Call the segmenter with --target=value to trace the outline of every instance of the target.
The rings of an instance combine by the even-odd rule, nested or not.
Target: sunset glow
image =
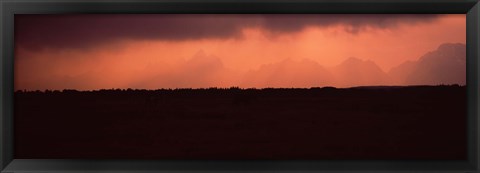
[[[456,84],[465,85],[465,67],[466,19],[464,14],[444,15],[392,15],[386,14],[364,15],[224,15],[123,15],[15,15],[15,90],[71,89],[88,90],[119,88],[135,88],[146,89],[169,88],[198,88],[239,86],[243,88],[290,87],[310,88],[327,86],[344,87],[372,85],[423,85]],[[447,68],[451,77],[436,72],[437,67]],[[444,64],[437,65],[428,62],[438,62]],[[420,71],[423,69],[433,69],[429,71]],[[435,60],[439,58],[446,61]]]

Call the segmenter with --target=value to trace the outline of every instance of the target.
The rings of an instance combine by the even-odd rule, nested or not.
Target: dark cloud
[[[107,15],[21,15],[15,16],[15,41],[21,46],[35,49],[44,47],[63,48],[69,47],[78,48],[83,48],[121,39],[151,39],[178,40],[208,38],[221,38],[235,35],[240,27],[235,16],[227,17],[220,16],[218,17],[208,16],[202,17],[191,15],[130,15]]]
[[[15,15],[15,45],[28,49],[55,48],[87,48],[119,40],[129,39],[138,40],[169,40],[173,41],[182,40],[218,38],[224,38],[240,36],[240,29],[247,27],[261,27],[273,32],[296,32],[307,26],[316,26],[323,27],[342,24],[346,24],[349,32],[356,33],[367,27],[386,28],[395,27],[399,24],[415,24],[434,21],[439,15],[410,15],[372,14],[328,15],[324,14],[312,15],[273,14],[265,15],[242,15],[224,14],[220,15],[204,14],[87,14],[65,15],[25,15]]]
[[[356,33],[365,28],[370,27],[383,29],[388,28],[396,27],[400,24],[407,24],[411,25],[428,22],[431,22],[438,19],[439,15],[427,14],[420,15],[410,14],[350,14],[346,15],[332,14],[321,14],[317,15],[269,15],[263,18],[261,25],[273,31],[282,32],[294,32],[304,28],[306,26],[316,26],[323,27],[342,24],[348,26],[347,31],[349,32]]]

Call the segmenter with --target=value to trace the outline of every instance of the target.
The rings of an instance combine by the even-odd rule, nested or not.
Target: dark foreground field
[[[416,87],[375,87],[343,89],[325,88],[303,89],[271,89],[255,90],[227,89],[161,90],[152,91],[142,90],[107,90],[88,92],[67,91],[59,92],[15,92],[15,158],[108,158],[149,159],[466,159],[466,87],[456,86],[418,86]]]

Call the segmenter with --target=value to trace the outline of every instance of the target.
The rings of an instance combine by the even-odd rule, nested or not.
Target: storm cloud
[[[309,26],[324,27],[343,25],[346,31],[355,34],[368,27],[384,29],[394,28],[401,24],[415,25],[434,21],[438,19],[439,15],[424,14],[426,15],[392,14],[379,15],[375,14],[300,14],[296,15],[288,14],[224,14],[220,15],[210,14],[80,14],[50,15],[46,14],[38,15],[23,14],[15,16],[15,46],[31,50],[37,50],[45,48],[60,49],[66,48],[85,49],[112,42],[126,40],[154,40],[179,41],[205,39],[224,39],[242,36],[242,29],[252,27],[261,28],[272,33],[280,33],[297,32]]]

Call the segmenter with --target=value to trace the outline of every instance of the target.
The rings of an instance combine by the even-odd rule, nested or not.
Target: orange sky
[[[383,14],[381,15],[359,15],[355,17],[340,15],[314,18],[321,15],[264,15],[260,16],[238,15],[177,15],[170,18],[163,16],[131,15],[120,17],[106,17],[101,20],[92,20],[96,15],[48,16],[30,15],[16,16],[15,35],[15,89],[39,90],[50,89],[71,89],[86,90],[108,88],[171,88],[228,87],[232,86],[249,87],[308,87],[329,86],[346,87],[360,85],[407,85],[388,73],[392,69],[407,61],[416,61],[429,52],[434,51],[444,43],[466,43],[466,31],[465,14],[427,16],[417,15],[404,16]],[[364,63],[371,62],[387,75],[388,80],[378,82],[379,75],[366,73],[364,82],[343,79],[339,65],[352,57]],[[315,73],[329,73],[327,75],[310,76]],[[424,84],[437,84],[445,81],[434,83],[425,80]],[[154,26],[160,22],[165,22],[164,25]],[[156,22],[158,16],[163,19]]]

